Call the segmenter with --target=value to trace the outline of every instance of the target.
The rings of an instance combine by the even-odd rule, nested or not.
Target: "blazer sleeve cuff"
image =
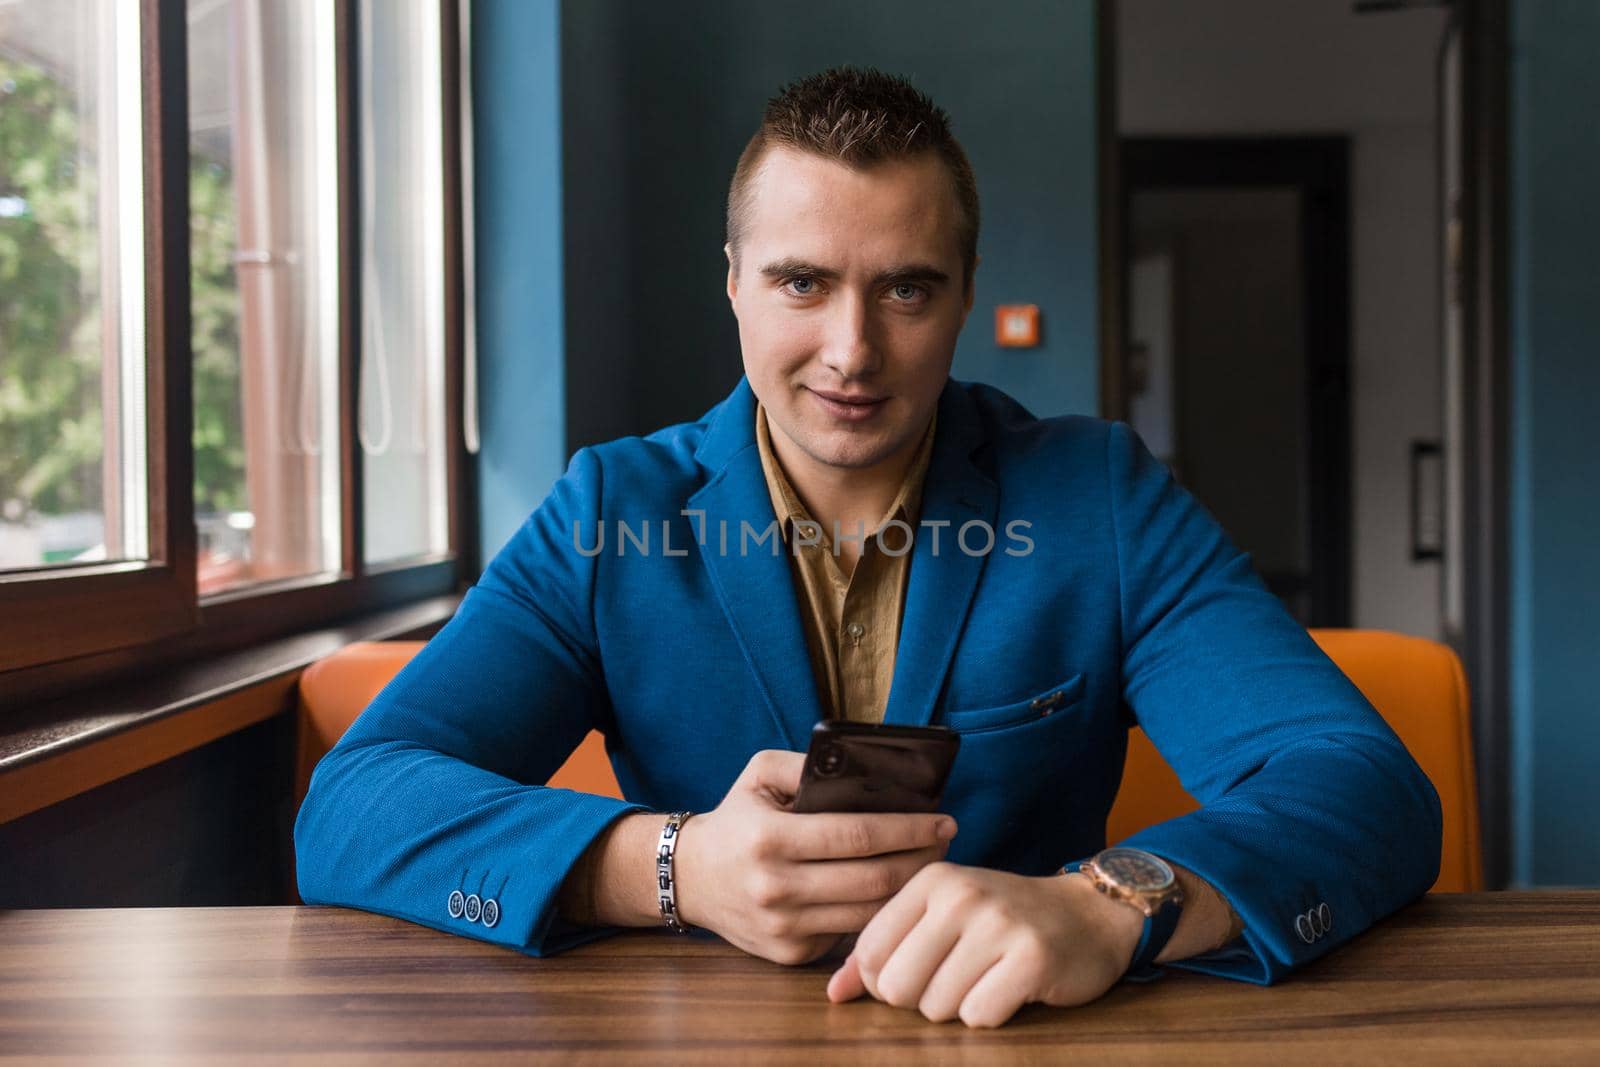
[[[1293,970],[1330,949],[1342,938],[1325,937],[1307,944],[1296,934],[1296,921],[1304,910],[1314,909],[1320,901],[1312,891],[1286,892],[1281,880],[1262,876],[1264,872],[1279,868],[1281,861],[1242,845],[1205,819],[1203,810],[1149,827],[1118,843],[1120,847],[1139,848],[1188,869],[1214,887],[1236,911],[1245,925],[1239,938],[1218,949],[1181,960],[1166,961],[1163,966],[1263,985],[1275,984]]]
[[[562,884],[586,849],[614,822],[627,814],[652,811],[646,806],[604,796],[575,792],[551,826],[541,827],[539,847],[527,849],[527,858],[516,881],[524,883],[511,902],[502,901],[503,908],[508,928],[518,932],[520,943],[514,946],[530,956],[546,956],[623,931],[621,926],[579,926],[560,916],[557,901]]]

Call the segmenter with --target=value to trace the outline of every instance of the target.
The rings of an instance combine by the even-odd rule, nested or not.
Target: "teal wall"
[[[564,305],[563,300],[559,6],[556,0],[474,0],[472,25],[475,158],[474,177],[480,433],[479,476],[480,559],[488,561],[509,538],[563,470],[566,458]]]
[[[1522,0],[1512,5],[1511,313],[1512,335],[1512,779],[1515,882],[1534,885],[1600,885],[1600,822],[1594,785],[1600,762],[1600,470],[1595,429],[1600,387],[1600,132],[1594,113],[1600,93],[1600,5],[1588,0]]]

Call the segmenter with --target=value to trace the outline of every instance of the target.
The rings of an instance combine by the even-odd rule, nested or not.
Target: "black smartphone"
[[[911,726],[824,719],[815,725],[793,810],[797,812],[935,812],[959,747],[960,736],[945,726]]]

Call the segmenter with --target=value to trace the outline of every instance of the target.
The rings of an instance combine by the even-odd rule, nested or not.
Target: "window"
[[[472,427],[464,402],[460,55],[466,11],[456,0],[0,0],[0,707],[54,670],[84,680],[259,639],[459,588],[472,541],[462,432]]]
[[[261,582],[338,570],[341,565],[341,480],[339,447],[338,152],[333,8],[310,0],[264,4],[241,0],[188,0],[190,266],[195,518],[198,538],[198,587],[201,595]]]
[[[442,552],[447,545],[443,407],[428,400],[442,394],[444,365],[443,183],[440,10],[433,0],[357,0],[360,13],[361,187],[362,235],[360,440],[365,472],[365,549],[368,562],[378,563]]]
[[[138,8],[111,0],[24,0],[0,6],[0,571],[110,561],[141,561],[149,558],[146,469],[142,160]]]

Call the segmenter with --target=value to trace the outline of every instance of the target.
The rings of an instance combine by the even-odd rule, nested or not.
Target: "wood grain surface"
[[[830,963],[790,969],[748,956],[716,940],[651,931],[621,935],[542,959],[381,916],[324,907],[0,911],[0,1059],[84,1062],[519,1062],[577,1064],[1089,1064],[1600,1063],[1600,890],[1431,895],[1276,986],[1266,987],[1176,972],[1150,985],[1120,985],[1095,1003],[1077,1008],[1026,1007],[1004,1028],[974,1031],[866,1000],[831,1006],[823,996]]]

